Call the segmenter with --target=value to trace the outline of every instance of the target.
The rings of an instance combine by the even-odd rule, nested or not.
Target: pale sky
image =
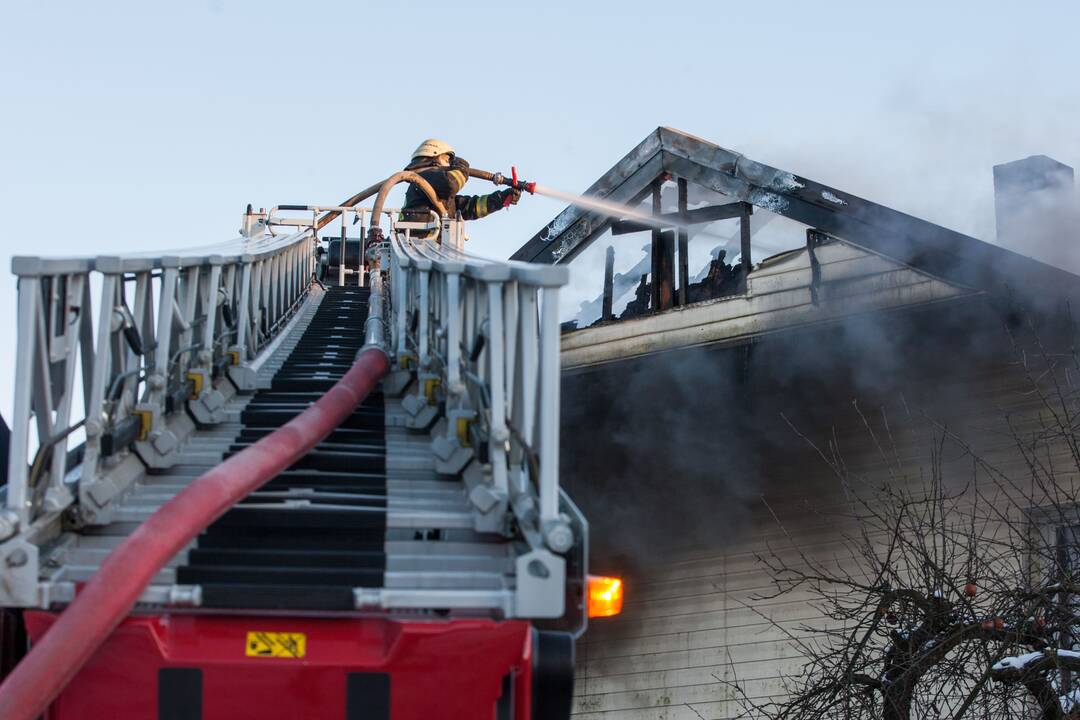
[[[580,192],[659,124],[677,127],[759,160],[991,241],[994,236],[991,165],[1045,153],[1075,167],[1080,165],[1080,70],[1076,46],[1080,4],[1074,1],[958,2],[725,2],[362,3],[358,2],[67,2],[3,0],[0,9],[0,256],[9,311],[0,316],[0,344],[13,347],[14,283],[7,271],[11,254],[90,254],[202,244],[234,238],[244,204],[335,203],[404,165],[418,141],[441,136],[478,168],[507,171],[514,163],[526,178]],[[534,197],[471,228],[473,251],[506,257],[562,208],[556,202]],[[10,351],[0,357],[0,413],[9,416],[13,365]]]

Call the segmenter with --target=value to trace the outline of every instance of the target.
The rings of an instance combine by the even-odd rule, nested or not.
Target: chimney
[[[1023,252],[1044,246],[1048,242],[1061,241],[1061,231],[1074,233],[1076,228],[1069,228],[1066,219],[1074,209],[1074,173],[1073,168],[1044,155],[1036,155],[1024,159],[994,166],[995,212],[998,244]]]

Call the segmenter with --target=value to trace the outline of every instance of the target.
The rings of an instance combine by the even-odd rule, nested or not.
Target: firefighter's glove
[[[467,174],[470,168],[470,166],[468,162],[459,156],[454,155],[450,162],[450,168],[453,169],[459,170]]]
[[[501,204],[503,208],[505,208],[511,205],[516,205],[520,199],[522,194],[521,190],[514,188],[501,191]]]

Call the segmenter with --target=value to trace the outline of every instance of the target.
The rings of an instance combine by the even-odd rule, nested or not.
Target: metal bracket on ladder
[[[196,425],[213,425],[225,419],[225,404],[238,390],[254,390],[253,365],[307,298],[315,265],[314,235],[307,229],[285,236],[273,236],[260,224],[260,232],[186,254],[63,258],[13,257],[12,271],[18,278],[16,369],[7,491],[0,517],[0,563],[7,557],[6,588],[0,588],[0,604],[34,604],[39,570],[35,554],[27,551],[40,538],[56,535],[62,520],[77,525],[110,523],[116,499],[123,497],[147,468],[162,469],[175,465]]]
[[[406,427],[429,430],[436,471],[462,477],[477,532],[509,536],[519,531],[530,550],[516,559],[516,605],[520,616],[557,617],[563,613],[567,562],[562,555],[584,540],[584,521],[569,502],[564,504],[558,484],[558,447],[559,359],[558,290],[568,280],[566,267],[488,261],[471,256],[446,243],[412,239],[409,230],[393,234],[390,244],[391,308],[389,326],[399,374],[394,387],[411,389],[401,400]],[[452,222],[441,231],[444,238],[461,237]]]

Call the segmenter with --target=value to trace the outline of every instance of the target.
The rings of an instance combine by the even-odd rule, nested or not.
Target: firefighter
[[[496,191],[486,195],[474,196],[456,195],[468,181],[469,163],[457,156],[451,145],[436,139],[426,139],[414,151],[410,162],[405,169],[417,173],[430,184],[451,218],[458,217],[465,220],[479,219],[518,202],[522,192],[514,188]],[[401,216],[403,220],[421,222],[431,219],[428,211],[434,209],[423,192],[410,183]]]

